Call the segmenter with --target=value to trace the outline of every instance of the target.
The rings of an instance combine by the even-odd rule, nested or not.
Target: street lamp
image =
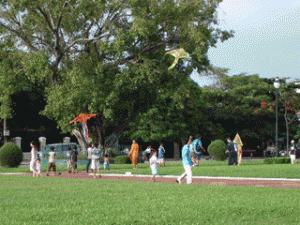
[[[278,77],[276,77],[274,82],[274,86],[276,90],[276,129],[275,134],[276,136],[275,135],[276,149],[276,157],[278,157],[278,90],[280,87],[280,81]]]

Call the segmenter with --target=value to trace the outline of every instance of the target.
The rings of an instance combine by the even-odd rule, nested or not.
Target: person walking
[[[94,175],[94,179],[96,179],[96,170],[98,170],[99,176],[99,178],[101,178],[100,167],[100,155],[101,153],[99,149],[97,149],[95,145],[93,145],[93,149],[91,150],[91,154],[90,154],[92,161],[91,165],[91,169],[93,170]]]
[[[51,147],[51,151],[49,153],[49,159],[48,168],[46,176],[49,176],[49,171],[50,173],[51,168],[53,168],[54,174],[55,175],[56,175],[56,171],[55,156],[54,147]],[[60,172],[59,175],[61,174]]]
[[[182,183],[182,179],[186,177],[187,175],[187,184],[192,184],[192,166],[193,164],[191,156],[191,151],[192,137],[189,138],[191,139],[184,141],[184,145],[182,149],[182,163],[185,170],[185,172],[180,176],[176,179],[177,184],[178,183]]]
[[[131,144],[131,149],[129,153],[129,156],[134,166],[133,170],[134,169],[138,169],[138,160],[139,146],[136,142],[136,141],[134,138],[132,145]]]
[[[298,164],[298,160],[297,162],[296,157],[297,149],[295,145],[295,141],[293,139],[291,142],[291,148],[290,146],[291,151],[290,152],[291,164],[294,164],[296,161]]]
[[[232,141],[232,138],[229,137],[227,140],[228,143],[226,149],[225,153],[229,153],[229,159],[228,164],[229,166],[233,165],[233,161],[232,163],[233,160],[236,166],[238,164],[237,161],[237,152],[235,151],[234,144]]]
[[[165,168],[165,159],[164,158],[165,150],[163,146],[163,143],[161,143],[159,148],[158,149],[159,152],[158,157],[159,165],[161,166],[162,163]]]
[[[150,162],[150,169],[152,170],[152,174],[153,176],[151,180],[153,182],[157,181],[155,179],[155,177],[158,172],[158,166],[157,151],[155,150],[153,150],[153,154],[151,158],[150,159],[149,164]]]
[[[93,144],[89,144],[89,148],[87,150],[87,158],[88,160],[86,168],[86,172],[88,173],[89,172],[89,168],[91,163],[91,151],[94,147],[94,145]]]
[[[202,145],[201,138],[201,137],[199,134],[196,139],[193,141],[192,146],[192,150],[194,154],[195,160],[196,163],[192,166],[199,166],[199,159],[200,161],[203,155],[202,151],[206,152],[205,151],[205,150]]]
[[[78,174],[77,162],[79,158],[79,154],[77,150],[77,146],[75,146],[72,153],[71,154],[71,160],[72,168],[72,172],[73,174],[75,170],[76,170]]]
[[[37,147],[34,141],[33,140],[30,144],[31,148],[31,156],[30,167],[30,171],[32,171],[33,175],[33,177],[37,176],[36,166],[37,154]]]

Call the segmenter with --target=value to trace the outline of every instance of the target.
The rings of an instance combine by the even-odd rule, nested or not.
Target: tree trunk
[[[75,129],[72,130],[74,131],[72,131],[76,138],[77,138],[78,142],[81,147],[83,151],[83,154],[85,154],[87,150],[87,144],[83,136],[79,130]]]

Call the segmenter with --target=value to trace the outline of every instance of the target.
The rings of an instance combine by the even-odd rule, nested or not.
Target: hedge
[[[208,151],[209,155],[213,157],[214,159],[218,161],[222,161],[226,159],[227,157],[227,155],[225,153],[226,149],[226,145],[224,141],[220,140],[214,140],[208,147]]]
[[[267,158],[263,159],[263,163],[266,164],[289,164],[291,163],[291,159],[288,157],[276,157],[274,158]]]
[[[125,155],[120,155],[122,156],[117,156],[114,158],[115,164],[131,164],[131,160],[130,160],[129,156]]]

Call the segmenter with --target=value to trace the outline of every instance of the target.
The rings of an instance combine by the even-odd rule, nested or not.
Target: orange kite
[[[134,166],[137,166],[138,160],[139,145],[137,143],[133,143],[131,146],[131,149],[129,153],[129,156]]]
[[[78,117],[71,121],[70,124],[76,122],[85,122],[91,118],[97,116],[97,114],[86,114],[80,113]]]

